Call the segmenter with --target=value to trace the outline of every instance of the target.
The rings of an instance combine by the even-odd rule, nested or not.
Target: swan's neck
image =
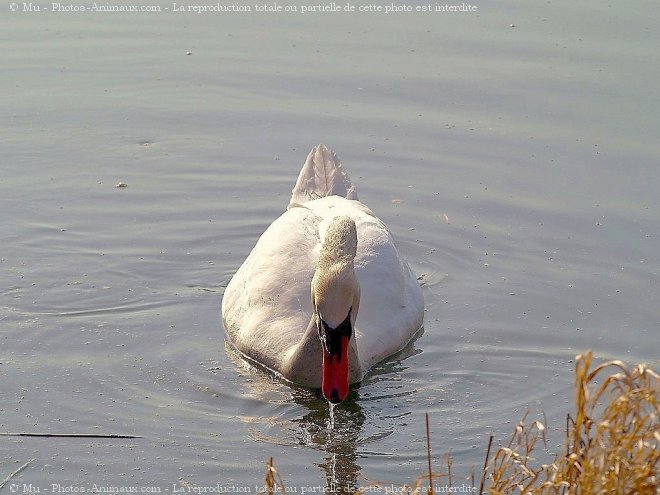
[[[323,374],[323,357],[325,352],[319,335],[320,319],[333,330],[349,317],[353,334],[348,343],[349,382],[359,381],[362,377],[358,357],[355,333],[355,323],[359,309],[360,291],[354,268],[354,260],[357,249],[357,233],[354,221],[348,217],[335,217],[327,228],[320,252],[316,270],[311,285],[311,295],[313,310],[308,326],[299,344],[294,347],[285,364],[285,377],[300,384],[316,387],[321,385]]]
[[[305,332],[299,344],[293,348],[291,354],[287,357],[282,370],[285,377],[290,380],[301,385],[316,388],[320,387],[322,380],[322,344],[319,337],[317,327],[316,315],[313,314]]]

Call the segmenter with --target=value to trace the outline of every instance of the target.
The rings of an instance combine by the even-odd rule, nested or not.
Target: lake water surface
[[[528,409],[534,420],[547,416],[550,454],[562,446],[565,417],[571,411],[574,355],[592,348],[597,358],[658,364],[660,352],[660,172],[659,11],[654,2],[480,1],[473,13],[174,13],[173,4],[155,2],[161,12],[55,12],[50,3],[28,12],[22,2],[0,7],[2,91],[0,202],[0,431],[137,435],[135,439],[0,437],[0,480],[32,458],[32,463],[10,481],[20,494],[30,482],[44,493],[100,492],[105,485],[171,493],[201,488],[255,493],[270,456],[288,487],[337,490],[377,480],[384,486],[409,484],[426,469],[424,413],[429,413],[435,463],[451,450],[455,485],[482,463],[490,433],[500,445]],[[293,387],[242,362],[226,345],[219,311],[224,288],[265,228],[283,211],[306,153],[321,141],[338,152],[362,199],[391,229],[400,251],[424,281],[425,329],[401,354],[377,367],[336,411],[332,429],[328,406],[315,392]]]

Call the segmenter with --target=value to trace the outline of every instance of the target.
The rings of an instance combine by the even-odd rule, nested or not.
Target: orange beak
[[[322,391],[324,396],[329,402],[336,403],[340,403],[348,396],[349,390],[349,366],[348,351],[350,338],[347,334],[340,337],[340,346],[339,353],[330,354],[325,349],[323,350]]]

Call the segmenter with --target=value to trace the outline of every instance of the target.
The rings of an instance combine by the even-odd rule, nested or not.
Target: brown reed
[[[646,365],[640,364],[630,370],[622,361],[612,361],[601,364],[592,369],[592,352],[576,357],[575,376],[575,417],[568,416],[564,453],[556,457],[552,463],[536,466],[532,455],[541,437],[545,443],[545,424],[535,421],[526,425],[525,418],[518,424],[508,445],[498,449],[487,468],[488,474],[485,492],[494,495],[522,494],[527,495],[595,495],[605,494],[658,495],[657,469],[660,457],[660,433],[658,426],[660,381],[658,375]]]

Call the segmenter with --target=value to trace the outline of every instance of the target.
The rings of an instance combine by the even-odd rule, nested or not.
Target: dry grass
[[[528,426],[523,420],[518,425],[509,445],[498,450],[488,468],[487,492],[496,495],[504,494],[557,495],[617,494],[656,495],[658,491],[657,467],[660,458],[658,420],[660,409],[658,398],[660,385],[658,375],[645,365],[638,365],[631,369],[619,361],[608,362],[591,369],[592,357],[591,352],[576,357],[575,384],[575,418],[568,417],[565,453],[550,464],[534,467],[531,456],[540,438],[545,438],[545,426],[537,421]]]
[[[660,455],[660,431],[658,427],[660,378],[651,368],[640,364],[631,369],[618,360],[601,364],[592,369],[592,353],[588,353],[576,357],[575,382],[575,415],[567,418],[565,451],[549,464],[535,465],[534,452],[541,448],[539,442],[547,443],[545,423],[538,421],[528,422],[526,416],[519,422],[507,446],[499,447],[491,457],[492,436],[489,443],[478,489],[471,477],[475,493],[487,493],[493,495],[615,495],[660,495],[657,472]],[[430,472],[417,478],[413,484],[405,490],[406,494],[433,494],[431,480],[443,478],[448,481],[447,486],[451,486],[451,456],[446,456],[447,472],[432,472],[430,468],[430,447],[427,422],[427,444]],[[269,494],[284,492],[282,481],[273,466],[271,458],[268,464],[265,487]]]

